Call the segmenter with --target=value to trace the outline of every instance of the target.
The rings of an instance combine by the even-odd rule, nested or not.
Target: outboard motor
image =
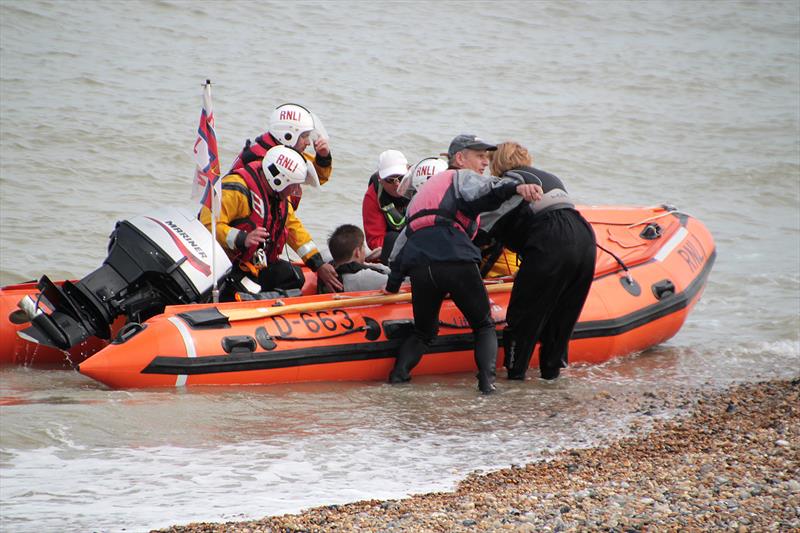
[[[28,295],[18,303],[33,324],[18,333],[22,338],[62,349],[68,349],[91,336],[110,339],[110,324],[123,313],[131,322],[141,322],[163,311],[166,305],[193,303],[208,299],[213,285],[210,246],[214,246],[215,275],[219,281],[230,272],[231,264],[226,254],[207,229],[188,210],[170,209],[148,215],[139,216],[118,222],[110,238],[108,255],[101,267],[75,283],[66,280],[60,288],[44,275],[38,283],[40,293],[36,299]]]

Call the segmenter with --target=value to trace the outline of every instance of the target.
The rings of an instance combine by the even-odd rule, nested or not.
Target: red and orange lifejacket
[[[283,250],[286,240],[285,224],[289,213],[288,201],[275,194],[266,182],[261,165],[261,159],[235,169],[231,172],[237,174],[246,182],[248,191],[241,191],[248,199],[251,214],[246,218],[231,220],[230,226],[248,233],[258,227],[264,227],[267,231],[267,240],[265,244],[265,251],[268,263],[272,263],[276,261]],[[250,261],[260,245],[254,245],[245,250],[234,251],[232,260],[243,262]],[[223,184],[223,187],[232,187],[238,189],[242,186],[238,184]]]

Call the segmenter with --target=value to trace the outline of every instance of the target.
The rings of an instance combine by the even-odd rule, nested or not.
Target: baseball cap
[[[484,150],[493,151],[497,149],[496,145],[490,144],[474,135],[468,134],[457,135],[451,142],[447,154],[451,158],[457,153],[463,150],[469,149],[476,150]]]
[[[399,150],[386,150],[379,155],[378,166],[378,174],[381,179],[385,179],[394,176],[404,176],[408,170],[408,163],[406,158]]]

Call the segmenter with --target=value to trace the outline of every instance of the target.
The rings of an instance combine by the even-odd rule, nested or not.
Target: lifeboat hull
[[[30,295],[35,298],[38,293],[37,282],[32,282],[7,286],[0,288],[0,348],[0,364],[30,366],[45,368],[68,368],[78,364],[107,345],[109,341],[91,337],[67,350],[61,350],[57,348],[40,344],[29,342],[19,337],[18,332],[28,327],[30,323],[16,304],[26,296]],[[113,324],[111,329],[114,334],[124,324],[121,318]]]
[[[409,293],[378,297],[374,292],[343,295],[311,295],[279,300],[172,306],[143,324],[124,328],[119,338],[79,365],[80,372],[113,388],[177,387],[196,385],[243,385],[319,381],[370,381],[387,379],[399,347],[414,325]],[[701,221],[666,208],[585,207],[580,210],[593,226],[599,245],[595,279],[570,344],[569,363],[598,363],[646,349],[675,336],[702,294],[716,254],[712,237]],[[411,376],[475,371],[471,331],[453,302],[446,300],[440,312],[440,334]],[[510,280],[486,284],[498,328],[499,346],[512,284]],[[538,369],[538,347],[530,366]],[[501,347],[498,354],[498,366],[502,365],[504,355]]]

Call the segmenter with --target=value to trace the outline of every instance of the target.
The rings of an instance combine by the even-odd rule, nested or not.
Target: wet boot
[[[417,364],[418,364],[427,348],[429,346],[420,339],[414,333],[405,340],[401,346],[393,368],[389,375],[388,382],[394,384],[407,382],[411,380],[410,373]]]
[[[549,380],[553,380],[558,378],[560,374],[560,368],[567,368],[567,354],[565,349],[561,353],[554,356],[550,353],[551,351],[548,347],[543,346],[540,353],[540,374],[542,379]]]
[[[559,377],[560,373],[560,367],[544,367],[540,369],[541,378],[547,380],[553,380]]]
[[[508,379],[525,381],[525,375],[528,371],[528,364],[531,360],[531,355],[533,351],[525,342],[519,342],[510,327],[503,330],[503,348],[506,353],[505,362],[505,366],[508,371]]]
[[[475,359],[478,370],[478,388],[484,394],[491,394],[496,391],[495,382],[496,374],[497,352],[497,339],[496,332],[493,325],[488,327],[482,328],[474,332],[475,340]]]
[[[508,372],[508,379],[513,379],[524,380],[525,376],[524,370],[521,377],[511,371],[515,368],[516,358],[516,342],[514,338],[513,331],[510,327],[504,327],[502,340],[504,351],[504,366]]]

